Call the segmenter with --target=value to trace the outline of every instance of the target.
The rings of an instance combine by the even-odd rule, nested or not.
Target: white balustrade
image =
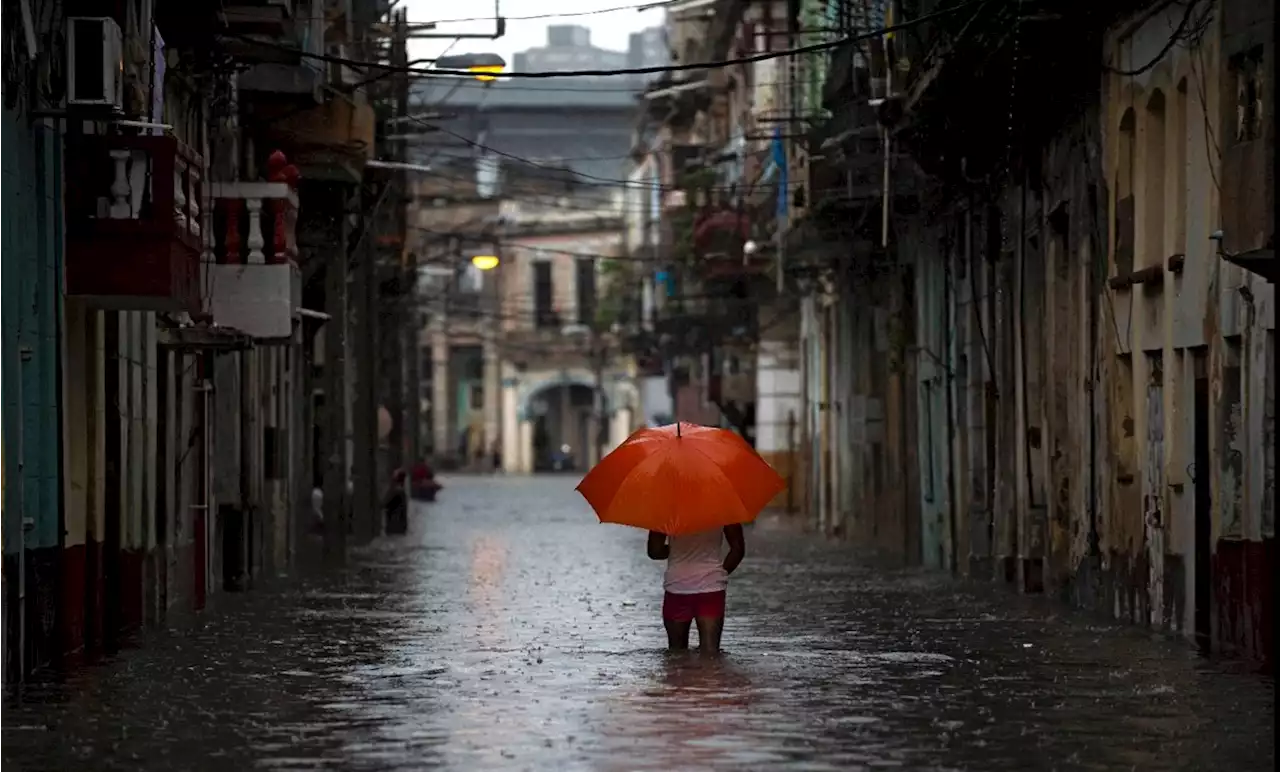
[[[265,244],[262,229],[261,214],[263,203],[261,198],[254,197],[245,199],[245,205],[249,216],[247,246],[249,250],[248,263],[265,263],[265,255],[263,251]]]
[[[131,151],[127,149],[114,149],[109,151],[109,155],[113,159],[114,175],[110,188],[111,200],[108,215],[111,219],[131,219],[132,213],[129,198],[131,191],[128,178],[128,165],[131,155]]]

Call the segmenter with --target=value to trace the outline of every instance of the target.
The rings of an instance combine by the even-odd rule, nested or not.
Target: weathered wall
[[[48,662],[57,655],[57,589],[60,585],[61,503],[58,416],[58,327],[61,278],[62,233],[61,212],[62,159],[60,135],[54,128],[19,111],[3,110],[3,228],[5,332],[5,375],[6,499],[4,503],[4,553],[6,678],[17,677],[24,668]]]
[[[1194,635],[1216,646],[1259,656],[1270,649],[1270,590],[1262,577],[1270,573],[1274,476],[1264,441],[1275,419],[1266,395],[1272,390],[1273,286],[1221,259],[1209,233],[1229,225],[1235,230],[1224,244],[1246,232],[1266,232],[1270,206],[1255,206],[1270,195],[1266,184],[1248,185],[1231,160],[1267,140],[1237,129],[1236,83],[1237,51],[1224,51],[1215,32],[1233,22],[1232,2],[1215,9],[1215,25],[1191,46],[1178,46],[1156,66],[1135,76],[1112,75],[1106,84],[1104,164],[1109,182],[1112,244],[1132,244],[1133,270],[1147,269],[1142,278],[1129,273],[1127,252],[1113,246],[1103,314],[1116,331],[1102,361],[1113,384],[1108,403],[1108,430],[1118,468],[1108,483],[1107,571],[1112,589],[1110,610],[1118,616]],[[1116,30],[1106,52],[1114,61],[1148,61],[1167,40],[1171,17],[1183,9],[1171,8]],[[1265,50],[1257,39],[1241,41],[1242,51]],[[1239,197],[1242,185],[1254,193]]]
[[[816,528],[841,535],[893,557],[914,563],[921,559],[917,451],[916,367],[912,356],[915,321],[914,274],[908,266],[909,255],[891,271],[838,277],[834,294],[826,304],[815,298],[802,304],[801,345],[804,356],[803,457],[808,478],[804,498],[807,516]]]

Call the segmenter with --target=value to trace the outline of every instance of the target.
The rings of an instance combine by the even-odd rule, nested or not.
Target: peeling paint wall
[[[1225,94],[1223,83],[1237,83],[1248,61],[1273,62],[1270,38],[1259,44],[1261,18],[1272,19],[1274,2],[1219,1],[1195,38],[1166,46],[1186,7],[1156,5],[1110,30],[1099,58],[1138,75],[1106,74],[1096,100],[1029,156],[1019,174],[996,189],[944,190],[927,217],[894,216],[895,259],[916,273],[907,301],[865,276],[843,277],[849,344],[837,334],[836,356],[855,362],[849,399],[851,447],[847,454],[854,504],[848,534],[866,545],[906,536],[904,525],[879,519],[878,512],[908,517],[890,488],[910,486],[919,517],[922,558],[944,566],[950,551],[961,574],[1016,583],[1023,592],[1044,592],[1118,619],[1203,640],[1219,650],[1269,657],[1272,603],[1268,578],[1274,563],[1274,293],[1272,285],[1221,258],[1209,234],[1231,222],[1253,237],[1272,233],[1262,209],[1238,190],[1273,197],[1268,165],[1252,164],[1257,180],[1237,181],[1223,159],[1244,152],[1274,156],[1271,112],[1237,133],[1246,87]],[[911,421],[901,422],[891,347],[880,343],[884,322],[905,306],[914,309],[909,378]],[[912,453],[898,454],[893,432],[914,424]],[[1253,32],[1223,35],[1242,21]],[[910,456],[911,476],[893,465]],[[1237,150],[1238,143],[1272,143]]]
[[[1270,650],[1270,594],[1262,589],[1272,564],[1270,538],[1261,527],[1270,509],[1267,393],[1274,393],[1274,372],[1266,359],[1273,322],[1273,286],[1220,258],[1210,234],[1219,228],[1258,234],[1271,228],[1257,203],[1271,195],[1271,186],[1238,180],[1245,171],[1233,157],[1262,151],[1265,139],[1234,130],[1243,92],[1232,84],[1242,51],[1251,55],[1267,48],[1236,28],[1274,17],[1274,3],[1241,3],[1217,2],[1204,33],[1156,57],[1184,9],[1174,6],[1141,15],[1116,28],[1107,42],[1104,58],[1124,65],[1159,60],[1135,76],[1109,75],[1105,83],[1104,162],[1111,198],[1109,279],[1104,310],[1118,335],[1106,357],[1110,381],[1107,428],[1115,470],[1109,485],[1108,549],[1105,570],[1115,616],[1194,636],[1198,611],[1212,621],[1211,642],[1217,648],[1265,657]],[[1194,454],[1197,422],[1207,424],[1209,469],[1198,468]],[[1199,366],[1210,388],[1206,415],[1198,415],[1192,391]],[[1127,271],[1125,211],[1131,206],[1134,272]],[[1197,482],[1210,489],[1204,504],[1196,504]],[[1258,125],[1271,126],[1270,113]]]

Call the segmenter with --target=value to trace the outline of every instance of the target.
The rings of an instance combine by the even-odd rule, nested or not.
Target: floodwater
[[[1270,770],[1274,768],[1274,695],[1268,680],[1200,660],[1183,645],[981,585],[967,586],[926,572],[877,569],[845,546],[821,541],[769,520],[748,530],[748,558],[731,582],[722,660],[666,655],[659,615],[661,566],[644,557],[644,533],[597,524],[573,491],[572,477],[450,479],[440,502],[415,510],[409,536],[383,539],[358,553],[347,570],[236,598],[192,625],[150,636],[145,645],[64,683],[29,686],[5,699],[3,721],[4,770],[665,770]]]

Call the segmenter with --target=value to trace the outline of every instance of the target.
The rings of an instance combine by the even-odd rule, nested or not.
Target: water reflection
[[[966,769],[984,772],[1093,769],[1247,772],[1274,768],[1274,697],[1267,682],[1195,659],[1184,647],[1000,593],[974,592],[926,573],[877,571],[843,548],[782,530],[756,529],[750,558],[731,586],[724,658],[662,652],[660,567],[644,558],[642,534],[599,526],[577,506],[570,479],[508,480],[450,481],[447,499],[415,516],[412,534],[359,552],[350,570],[282,591],[246,594],[226,613],[164,636],[75,682],[30,689],[4,705],[3,768],[171,771],[179,769],[488,770],[749,770]]]

